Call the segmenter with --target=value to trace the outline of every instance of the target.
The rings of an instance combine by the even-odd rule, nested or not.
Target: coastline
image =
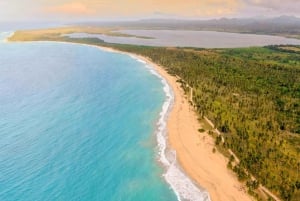
[[[203,128],[198,121],[197,115],[189,102],[183,90],[175,77],[171,75],[161,66],[151,61],[149,58],[131,53],[124,52],[107,47],[103,47],[95,46],[104,50],[113,52],[126,54],[142,61],[147,65],[151,67],[165,80],[172,90],[174,98],[173,102],[166,120],[167,126],[167,133],[165,137],[171,150],[175,150],[176,154],[176,159],[179,165],[190,179],[193,181],[191,184],[195,183],[200,189],[204,188],[205,190],[200,192],[205,194],[200,200],[225,201],[252,201],[256,200],[248,194],[244,185],[239,182],[235,174],[227,168],[228,159],[217,151],[213,154],[214,143],[214,139],[209,135],[207,131],[203,133],[199,133],[198,129]],[[196,190],[191,186],[189,186],[184,189],[178,189],[181,190]],[[197,199],[196,195],[192,195],[193,200]],[[205,191],[209,193],[208,198],[206,198]],[[167,181],[169,182],[167,173],[165,176]],[[179,192],[181,197],[183,192]],[[170,175],[171,177],[175,175]]]
[[[159,118],[157,122],[155,132],[158,145],[158,160],[162,165],[165,170],[164,178],[173,190],[179,201],[216,201],[211,199],[209,193],[206,188],[203,188],[202,185],[182,169],[180,164],[177,159],[177,152],[170,143],[170,136],[169,125],[176,122],[170,121],[170,116],[172,116],[174,109],[177,104],[176,97],[177,99],[177,94],[176,90],[179,89],[181,90],[180,85],[176,82],[176,78],[168,74],[166,70],[162,67],[151,61],[150,59],[143,56],[132,53],[121,51],[113,48],[87,44],[67,42],[63,42],[57,41],[61,43],[80,45],[84,45],[100,49],[104,51],[109,52],[128,55],[139,62],[143,63],[144,67],[148,69],[151,73],[160,78],[162,83],[164,87],[164,91],[166,95],[166,99],[162,107]],[[184,95],[182,93],[182,98]]]
[[[176,78],[168,74],[164,68],[156,64],[149,59],[145,57],[131,53],[119,51],[112,48],[85,44],[78,44],[94,47],[111,52],[126,54],[140,61],[150,68],[154,69],[162,79],[164,87],[169,86],[173,97],[171,97],[166,93],[168,101],[164,104],[162,112],[160,116],[160,121],[163,120],[162,124],[166,122],[167,134],[164,134],[164,125],[158,125],[158,138],[164,138],[165,143],[164,147],[159,147],[160,151],[165,151],[166,147],[176,151],[176,158],[179,164],[187,175],[193,182],[189,185],[183,188],[182,184],[187,184],[183,181],[177,185],[173,183],[170,179],[183,179],[182,177],[178,178],[168,172],[164,176],[175,192],[178,198],[193,200],[206,200],[219,201],[244,200],[242,201],[254,200],[245,191],[242,185],[234,174],[227,169],[227,159],[218,152],[214,153],[211,151],[214,147],[214,140],[209,136],[207,132],[199,134],[198,129],[202,127],[197,120],[197,116],[187,99]],[[204,197],[199,197],[198,191],[193,195],[188,195],[187,191],[199,189],[193,189],[192,185],[205,188],[207,191],[200,191]],[[168,163],[169,169],[174,168],[180,170],[178,167],[160,153],[160,160],[163,164]],[[205,193],[208,191],[210,196]],[[61,42],[66,43],[70,44],[70,42]],[[186,179],[190,181],[187,177]]]
[[[197,115],[188,101],[180,85],[175,77],[168,74],[164,68],[154,63],[147,58],[138,55],[134,55],[140,59],[145,61],[150,65],[166,80],[173,91],[174,95],[174,102],[167,120],[167,137],[170,148],[176,151],[176,157],[179,164],[187,175],[201,188],[202,187],[208,192],[212,201],[250,201],[255,199],[248,195],[243,185],[238,180],[234,173],[227,169],[227,164],[228,160],[221,153],[217,152],[213,153],[214,141],[207,131],[204,133],[198,133],[201,126],[197,119]]]

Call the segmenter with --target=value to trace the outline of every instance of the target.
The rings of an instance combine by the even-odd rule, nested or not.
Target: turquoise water
[[[138,201],[157,201],[164,200],[168,201],[177,200],[176,196],[162,176],[164,171],[157,161],[157,145],[154,133],[161,109],[166,97],[161,80],[146,69],[142,63],[126,55],[101,51],[97,48],[78,45],[46,42],[44,43],[0,43],[0,201],[7,201],[80,201],[121,201],[125,200]]]

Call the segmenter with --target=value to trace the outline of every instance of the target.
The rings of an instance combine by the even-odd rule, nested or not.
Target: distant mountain
[[[260,17],[252,18],[225,18],[206,20],[197,20],[175,19],[146,19],[134,21],[120,22],[90,22],[82,23],[79,25],[107,26],[112,27],[120,27],[130,29],[156,29],[179,30],[197,30],[220,31],[228,32],[247,33],[277,35],[281,35],[300,39],[300,18],[292,16],[288,16],[284,15],[279,17],[271,18]]]
[[[202,30],[221,30],[243,32],[247,32],[251,33],[255,32],[262,33],[276,33],[285,32],[296,33],[300,33],[300,19],[293,16],[281,16],[274,18],[226,18],[207,20],[171,20],[165,19],[157,20],[142,20],[132,23],[132,25],[136,25],[148,27],[179,29]]]

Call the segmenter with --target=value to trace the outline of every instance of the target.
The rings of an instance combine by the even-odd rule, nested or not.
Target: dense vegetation
[[[205,116],[212,120],[216,126],[222,133],[224,143],[217,137],[217,141],[223,148],[233,150],[240,160],[240,164],[231,164],[234,158],[230,158],[229,167],[233,169],[241,180],[246,180],[250,190],[257,188],[260,182],[285,200],[299,201],[300,195],[300,52],[300,47],[292,46],[273,46],[261,48],[219,49],[171,48],[126,45],[108,44],[98,39],[71,39],[64,37],[53,38],[51,40],[67,41],[100,45],[113,47],[123,51],[136,53],[150,58],[155,62],[166,67],[169,73],[179,76],[183,87],[188,94],[189,90],[186,84],[193,88],[193,103],[200,116]],[[248,173],[252,174],[258,181],[253,181]],[[42,36],[37,40],[43,40]]]

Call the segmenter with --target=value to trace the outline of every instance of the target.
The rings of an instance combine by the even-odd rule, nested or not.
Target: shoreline
[[[246,191],[243,184],[240,183],[234,173],[227,169],[227,165],[228,159],[217,151],[213,154],[212,149],[215,147],[213,138],[207,132],[199,134],[198,129],[202,128],[197,119],[197,115],[189,103],[183,90],[175,77],[168,74],[164,68],[154,63],[149,59],[139,55],[134,55],[138,58],[144,61],[151,66],[167,81],[168,85],[172,88],[174,97],[174,102],[167,119],[167,134],[166,139],[171,149],[176,151],[176,158],[180,167],[189,178],[196,184],[198,188],[204,188],[209,194],[209,200],[216,201],[248,201],[255,200]]]
[[[205,187],[205,189],[187,173],[183,170],[181,165],[177,159],[177,151],[173,149],[169,139],[169,120],[173,110],[176,104],[176,93],[173,87],[174,84],[180,87],[176,81],[176,78],[168,74],[164,68],[151,61],[150,59],[143,56],[128,52],[121,51],[110,47],[96,46],[98,45],[80,44],[85,45],[92,47],[98,48],[104,51],[121,54],[127,55],[141,63],[155,76],[161,79],[161,83],[163,84],[163,88],[166,98],[165,102],[164,102],[157,122],[155,131],[158,148],[158,160],[162,165],[166,172],[162,175],[167,183],[171,186],[170,187],[174,192],[177,197],[178,201],[215,201],[211,199],[209,193]],[[174,79],[174,83],[170,84],[170,78]],[[62,42],[65,43],[70,43],[68,42]],[[77,43],[71,43],[74,44],[79,44]]]
[[[214,153],[211,151],[214,147],[214,140],[209,136],[207,132],[199,134],[198,130],[201,126],[197,119],[197,116],[187,99],[177,80],[177,78],[168,74],[164,68],[156,64],[146,57],[132,53],[124,52],[108,47],[78,43],[54,41],[45,41],[48,42],[55,42],[90,46],[109,52],[125,54],[145,64],[146,67],[154,70],[162,80],[167,99],[163,106],[159,119],[157,127],[157,140],[162,137],[165,142],[159,149],[160,152],[164,152],[171,150],[167,153],[168,157],[159,152],[160,160],[168,169],[164,176],[166,180],[170,185],[179,199],[198,201],[196,200],[228,201],[249,201],[254,200],[244,189],[242,184],[238,181],[234,173],[227,169],[227,159],[218,152]],[[169,97],[165,89],[166,86],[170,87],[173,97]],[[179,167],[174,163],[170,162],[169,155],[174,158],[179,165]],[[170,152],[175,149],[175,157]],[[191,195],[191,191],[198,191]],[[201,192],[202,186],[205,190]],[[181,177],[176,177],[181,173]],[[175,172],[178,175],[171,174]],[[180,172],[182,168],[184,172]],[[203,196],[199,195],[199,191]]]
[[[196,184],[190,178],[181,168],[177,161],[176,156],[176,151],[173,150],[168,142],[167,121],[174,105],[175,100],[174,93],[172,88],[166,79],[161,74],[160,69],[155,68],[154,65],[156,65],[147,58],[134,54],[129,54],[132,58],[144,64],[147,69],[154,75],[160,79],[166,96],[166,99],[162,107],[162,111],[160,113],[159,119],[156,126],[156,136],[158,147],[159,162],[165,170],[163,177],[173,190],[177,197],[179,201],[183,200],[200,201],[211,201],[210,197],[207,191],[201,187]]]
[[[223,201],[251,201],[256,200],[248,194],[244,185],[238,181],[237,176],[227,168],[228,159],[217,151],[214,154],[212,150],[214,147],[214,139],[209,135],[207,131],[203,133],[199,133],[198,129],[203,128],[198,121],[197,115],[189,103],[187,98],[176,77],[169,74],[167,72],[163,67],[153,62],[149,58],[135,54],[121,51],[107,47],[95,46],[104,50],[119,53],[125,54],[142,61],[146,65],[151,67],[167,82],[173,93],[173,105],[169,109],[166,116],[167,129],[165,138],[167,145],[167,149],[174,150],[176,154],[176,161],[179,166],[178,171],[183,170],[182,174],[187,176],[187,180],[193,185],[197,186],[200,190],[204,188],[205,190],[200,192],[205,194],[207,190],[209,194],[207,199],[202,197],[200,200]],[[182,190],[189,190],[194,187],[189,186]],[[192,195],[192,200],[199,200],[194,196]],[[178,193],[182,196],[183,191]],[[175,166],[170,166],[170,168],[176,167],[176,163]],[[171,177],[175,175],[168,175]],[[167,177],[166,180],[170,182]],[[177,190],[172,187],[175,191]],[[167,172],[165,176],[169,173]]]

